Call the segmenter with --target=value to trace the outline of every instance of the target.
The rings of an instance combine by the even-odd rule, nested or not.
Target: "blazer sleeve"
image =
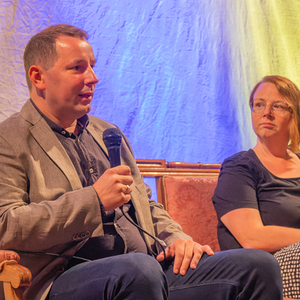
[[[74,190],[65,175],[60,169],[43,151],[37,144],[35,140],[26,136],[21,137],[22,133],[16,136],[10,136],[0,134],[0,249],[9,249],[42,252],[50,249],[56,252],[64,251],[67,244],[80,241],[87,237],[103,234],[100,207],[97,195],[93,187],[79,188]]]

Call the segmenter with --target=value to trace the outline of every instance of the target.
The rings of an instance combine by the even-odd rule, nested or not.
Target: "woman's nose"
[[[273,111],[272,106],[268,103],[266,103],[265,109],[263,115],[271,115],[272,114],[273,116]]]

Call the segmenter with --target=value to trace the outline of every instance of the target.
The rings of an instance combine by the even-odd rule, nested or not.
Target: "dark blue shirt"
[[[252,149],[248,151],[242,151],[226,159],[223,163],[221,169],[217,186],[214,193],[213,200],[219,220],[218,229],[218,236],[221,250],[240,248],[241,246],[222,222],[220,218],[227,213],[233,210],[241,208],[253,208],[259,210],[264,225],[274,225],[295,228],[300,228],[300,178],[280,178],[274,175],[265,168]]]

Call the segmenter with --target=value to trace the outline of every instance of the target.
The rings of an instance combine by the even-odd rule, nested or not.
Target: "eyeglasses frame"
[[[276,115],[280,115],[278,116],[284,115],[288,110],[291,114],[293,112],[292,109],[286,101],[280,100],[275,100],[272,102],[271,111]],[[251,105],[250,106],[252,112],[256,115],[261,115],[265,112],[267,105],[271,105],[270,102],[266,102],[265,100],[258,98],[257,99],[253,99],[253,101]],[[273,106],[275,102],[283,102],[288,107],[281,114],[277,112],[277,114],[274,110]],[[261,111],[263,112],[258,113],[254,111],[254,101],[257,100],[261,100],[261,101],[266,103],[265,109],[263,110]]]

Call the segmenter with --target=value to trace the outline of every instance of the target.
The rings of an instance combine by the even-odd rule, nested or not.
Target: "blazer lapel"
[[[95,140],[105,153],[108,158],[108,152],[104,142],[103,141],[103,132],[105,129],[104,127],[104,129],[100,131],[101,130],[96,131],[93,125],[93,124],[90,123],[87,128],[87,129],[93,137]]]
[[[73,190],[77,189],[82,188],[81,182],[74,166],[68,155],[63,147],[51,129],[29,100],[28,100],[23,107],[21,112],[23,116],[26,120],[32,124],[32,127],[28,130],[30,130],[32,135],[39,145],[57,166],[65,175],[67,179],[68,179]]]

